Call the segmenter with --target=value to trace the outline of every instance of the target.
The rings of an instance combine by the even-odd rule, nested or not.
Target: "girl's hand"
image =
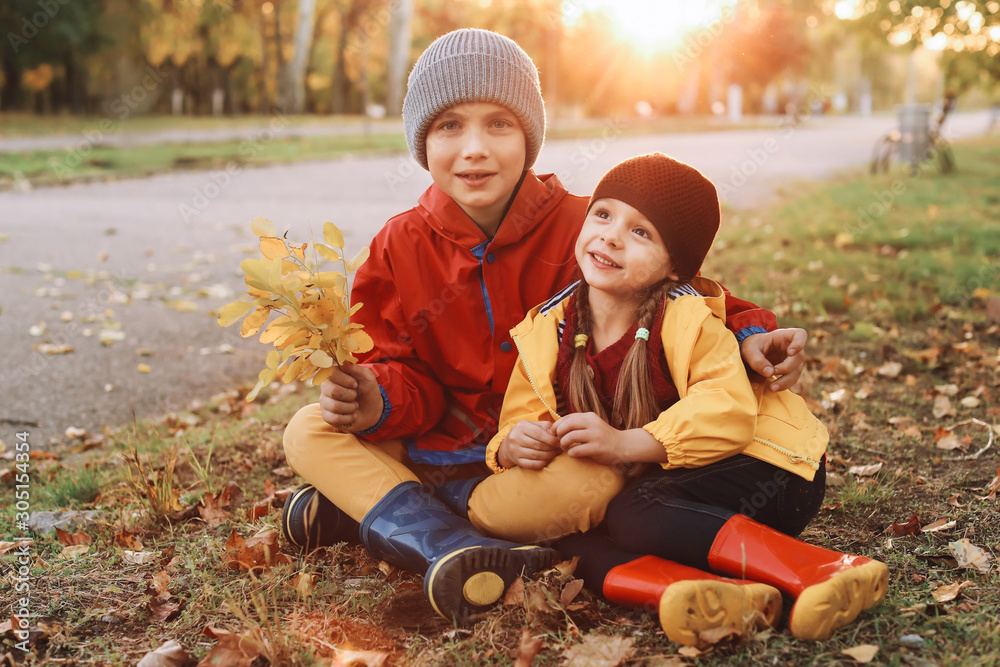
[[[786,328],[760,334],[753,334],[745,339],[741,347],[741,356],[750,369],[767,381],[770,390],[776,392],[789,389],[797,383],[803,371],[805,356],[803,352],[808,336],[804,329],[794,328]],[[774,377],[778,377],[774,382],[769,381]]]
[[[664,462],[668,459],[663,445],[648,432],[640,428],[621,431],[615,429],[593,412],[572,414],[558,420],[554,425],[554,431],[559,436],[561,448],[570,456],[576,458],[588,457],[600,464],[610,466],[641,462]]]
[[[521,467],[527,469],[538,470],[542,469],[556,456],[562,451],[559,445],[559,441],[552,431],[552,423],[545,421],[534,422],[530,421],[521,421],[516,424],[500,445],[497,455],[497,461],[504,468]]]
[[[379,386],[374,374],[369,368],[353,364],[345,364],[334,368],[330,377],[321,384],[321,392],[319,403],[323,419],[332,426],[344,432],[354,432],[366,430],[378,423],[382,413],[384,404]]]

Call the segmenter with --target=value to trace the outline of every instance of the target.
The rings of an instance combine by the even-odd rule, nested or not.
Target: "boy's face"
[[[639,291],[669,278],[676,280],[677,276],[665,245],[654,225],[638,210],[619,200],[603,197],[592,204],[575,245],[575,257],[586,281],[592,290],[597,290],[619,300],[634,301]]]
[[[524,169],[526,158],[526,141],[524,133],[515,115],[507,108],[493,103],[475,102],[456,105],[444,111],[433,120],[426,136],[426,151],[429,170],[435,183],[447,194],[488,234],[495,233],[503,213]]]

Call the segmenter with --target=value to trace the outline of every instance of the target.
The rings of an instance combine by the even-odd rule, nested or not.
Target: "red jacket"
[[[487,444],[496,432],[505,390],[518,355],[509,333],[531,309],[574,281],[576,267],[573,250],[589,199],[569,194],[555,175],[536,176],[529,172],[492,241],[488,238],[452,199],[434,184],[423,193],[416,207],[389,220],[372,241],[370,259],[358,270],[352,290],[352,301],[366,304],[353,318],[364,325],[374,342],[374,349],[361,360],[376,374],[386,404],[379,424],[360,434],[372,441],[404,439],[413,462],[441,465],[483,461]],[[774,315],[743,301],[728,297],[729,328],[743,334],[775,328]]]

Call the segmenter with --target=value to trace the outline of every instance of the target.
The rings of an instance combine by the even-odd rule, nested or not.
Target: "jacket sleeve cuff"
[[[374,433],[381,428],[391,413],[392,405],[386,392],[383,386],[379,384],[379,388],[383,401],[383,410],[379,420],[376,424],[369,428],[355,433],[356,435],[367,436]]]
[[[768,333],[767,329],[760,326],[749,326],[738,330],[735,334],[738,344],[741,346],[746,339],[752,335],[760,333]]]
[[[494,436],[487,448],[485,459],[487,466],[495,473],[502,473],[508,469],[500,465],[498,458],[500,445],[512,429],[512,425],[506,426]]]

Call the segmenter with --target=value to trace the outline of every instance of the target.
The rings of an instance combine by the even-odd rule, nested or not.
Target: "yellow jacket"
[[[734,335],[725,327],[725,302],[722,287],[707,278],[696,277],[691,284],[702,296],[685,294],[668,303],[664,313],[661,335],[664,353],[680,400],[643,428],[664,445],[668,458],[663,469],[700,467],[742,452],[812,481],[829,440],[827,429],[807,408],[802,398],[789,391],[771,392],[763,385],[749,382]],[[520,355],[506,390],[497,434],[487,446],[486,463],[496,472],[504,471],[496,459],[500,444],[518,421],[548,421],[558,419],[555,385],[559,322],[564,319],[567,296],[533,308],[522,322],[510,332]]]

